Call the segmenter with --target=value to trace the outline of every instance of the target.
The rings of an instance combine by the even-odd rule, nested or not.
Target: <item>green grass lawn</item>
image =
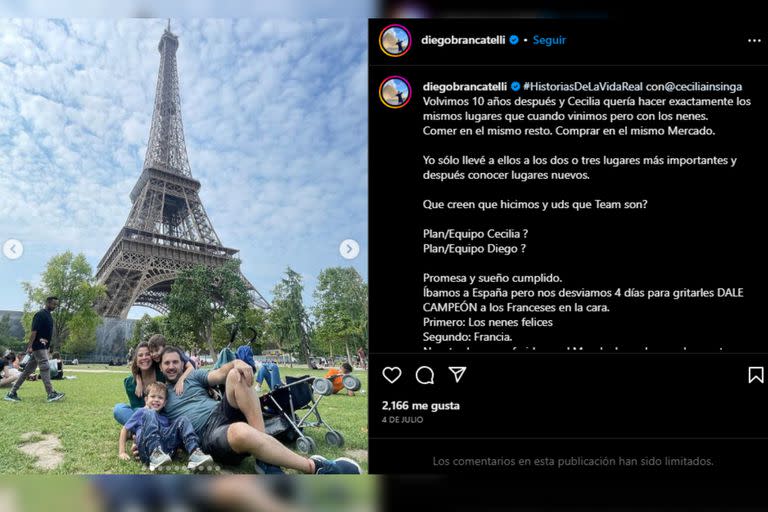
[[[25,382],[18,394],[24,400],[19,403],[0,401],[0,420],[2,424],[0,439],[0,474],[28,474],[46,472],[35,465],[36,458],[21,452],[18,448],[25,433],[34,432],[53,435],[60,439],[63,462],[48,474],[131,474],[148,473],[138,461],[123,462],[117,457],[120,426],[111,415],[115,403],[127,401],[122,382],[128,372],[125,367],[111,367],[103,365],[81,365],[76,367],[65,366],[65,375],[78,377],[73,380],[52,381],[55,389],[67,395],[61,402],[47,403],[42,381]],[[325,428],[306,428],[305,434],[313,437],[317,444],[317,453],[330,459],[345,455],[359,461],[363,469],[367,471],[368,428],[367,409],[367,395],[359,392],[353,398],[341,394],[324,397],[319,407],[323,419],[345,436],[345,446],[339,449],[325,443]],[[281,375],[302,375],[323,376],[326,371],[314,371],[299,367],[280,367]],[[253,460],[250,456],[238,467],[225,467],[226,472],[253,473]],[[362,391],[367,390],[367,372],[355,371],[355,375],[362,381]],[[104,370],[100,374],[81,370]],[[31,439],[32,444],[41,438],[37,436]],[[4,397],[8,390],[4,387],[1,392]]]

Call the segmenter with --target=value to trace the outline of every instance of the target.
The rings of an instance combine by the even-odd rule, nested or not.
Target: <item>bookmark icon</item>
[[[764,367],[748,367],[748,383],[751,384],[755,381],[759,382],[760,384],[764,384]]]

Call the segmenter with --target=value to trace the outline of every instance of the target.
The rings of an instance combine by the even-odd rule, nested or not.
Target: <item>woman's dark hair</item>
[[[139,375],[141,371],[138,367],[137,362],[137,358],[140,348],[145,348],[150,351],[149,344],[146,342],[140,342],[134,349],[133,356],[131,362],[131,373],[134,375]],[[155,365],[154,361],[152,361],[152,365]]]

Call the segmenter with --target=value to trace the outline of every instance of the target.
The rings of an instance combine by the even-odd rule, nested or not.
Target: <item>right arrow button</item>
[[[359,254],[360,250],[360,244],[355,240],[351,239],[347,239],[342,241],[339,247],[339,251],[342,257],[349,260],[356,258]]]

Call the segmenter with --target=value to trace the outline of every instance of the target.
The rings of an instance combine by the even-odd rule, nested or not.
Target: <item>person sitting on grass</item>
[[[216,370],[196,370],[188,377],[186,390],[182,395],[168,394],[165,411],[171,421],[183,416],[189,418],[201,441],[202,449],[213,456],[214,460],[223,464],[238,465],[250,454],[257,460],[254,470],[259,473],[281,472],[280,467],[290,468],[304,473],[327,474],[361,474],[360,466],[353,460],[346,458],[328,460],[318,454],[307,459],[295,453],[266,433],[259,397],[252,387],[254,379],[252,367],[243,361],[237,360],[225,364]],[[166,347],[161,356],[161,368],[169,387],[175,385],[181,373],[182,366],[181,351],[174,347]],[[226,384],[221,402],[210,398],[207,391],[209,387]]]
[[[333,386],[333,394],[336,394],[344,388],[343,383],[343,377],[348,374],[350,374],[353,370],[352,366],[348,362],[344,362],[338,369],[332,368],[326,373],[325,378],[331,381]],[[354,392],[350,390],[347,390],[347,396],[354,396]]]
[[[53,352],[49,361],[50,367],[50,373],[51,379],[58,380],[63,379],[63,361],[59,352]]]
[[[148,339],[148,344],[151,356],[156,365],[160,366],[160,358],[163,351],[167,345],[165,337],[160,334],[155,334]],[[196,368],[193,362],[181,352],[184,371],[176,383],[174,390],[177,395],[182,395],[184,388],[184,383],[189,374]],[[137,390],[140,389],[140,382],[137,381]]]
[[[116,404],[113,410],[113,415],[115,419],[119,424],[124,425],[130,418],[136,410],[145,407],[144,394],[144,390],[148,385],[157,381],[164,383],[165,379],[157,364],[153,362],[148,342],[141,342],[135,348],[133,352],[133,358],[130,365],[131,374],[123,380],[126,395],[129,403],[120,403]]]
[[[0,388],[5,387],[10,387],[14,384],[21,374],[21,372],[15,368],[14,368],[12,363],[7,357],[0,359]]]
[[[26,365],[25,359],[25,355],[23,353],[19,353],[15,355],[15,359],[13,362],[13,368],[19,371],[19,376]],[[26,380],[33,381],[37,381],[37,374],[31,374]],[[13,351],[9,355],[13,354]]]
[[[3,358],[6,362],[9,367],[21,372],[21,367],[20,369],[18,365],[19,357],[15,352],[11,351],[7,351]]]
[[[271,362],[265,361],[264,362],[255,360],[250,346],[245,345],[238,348],[236,352],[236,358],[245,362],[250,365],[254,372],[255,384],[255,390],[260,393],[262,384],[266,379],[266,381],[272,391],[282,386],[281,376],[277,364]]]
[[[129,435],[134,433],[134,443],[138,448],[140,459],[143,463],[148,464],[150,471],[154,471],[171,463],[172,457],[176,450],[182,446],[189,454],[188,469],[193,470],[213,466],[213,458],[201,451],[199,439],[187,418],[182,416],[170,423],[168,418],[162,412],[165,405],[168,391],[165,385],[158,382],[153,382],[146,387],[145,407],[136,411],[121,430],[119,441],[119,458],[123,460],[130,460],[130,456],[126,452],[125,445]]]

